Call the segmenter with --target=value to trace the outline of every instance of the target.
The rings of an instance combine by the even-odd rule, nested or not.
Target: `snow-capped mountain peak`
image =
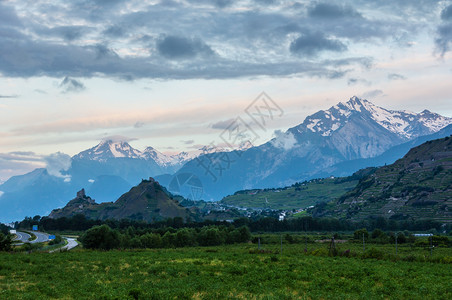
[[[365,99],[361,99],[353,95],[346,103],[341,102],[327,110],[322,110],[306,118],[304,122],[297,128],[299,132],[306,130],[326,136],[330,136],[337,130],[341,128],[354,116],[358,114],[362,117],[369,118],[390,132],[395,134],[405,140],[411,139],[419,136],[434,133],[452,123],[452,118],[445,117],[435,113],[425,110],[420,113],[415,113],[407,111],[400,111],[390,110],[377,106]]]
[[[80,159],[86,159],[100,161],[104,161],[108,159],[119,158],[140,158],[142,154],[139,150],[132,148],[127,142],[121,141],[104,140],[100,142],[97,146],[81,152],[73,158]]]
[[[152,147],[148,147],[142,152],[142,157],[147,160],[151,159],[155,161],[158,165],[163,166],[169,166],[175,164],[174,159],[170,156],[164,154]]]

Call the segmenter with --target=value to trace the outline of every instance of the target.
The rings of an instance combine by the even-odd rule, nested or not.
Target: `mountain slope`
[[[150,222],[154,221],[163,220],[167,218],[181,217],[185,220],[189,218],[195,219],[196,215],[187,209],[179,205],[179,203],[167,194],[164,190],[154,179],[150,178],[149,180],[143,180],[139,185],[134,187],[128,192],[124,194],[115,202],[97,204],[83,193],[77,193],[77,197],[69,202],[64,208],[53,210],[49,216],[50,218],[70,217],[78,214],[82,214],[89,218],[105,220],[106,219],[126,219],[141,220]]]
[[[26,216],[44,215],[49,213],[53,208],[63,206],[70,195],[68,188],[71,183],[65,182],[63,178],[56,177],[49,174],[46,169],[37,169],[23,176],[17,176],[13,177],[0,187],[3,193],[0,196],[0,221],[5,222],[11,222],[22,219]]]
[[[403,158],[398,160],[393,164],[379,168],[375,173],[361,180],[359,184],[351,191],[339,199],[337,203],[333,205],[327,214],[355,220],[359,220],[374,216],[383,216],[387,218],[416,220],[421,219],[432,219],[443,222],[452,222],[452,136],[427,142],[410,150]]]
[[[343,163],[346,167],[349,161],[372,158],[380,155],[391,148],[424,135],[434,133],[452,123],[452,119],[425,111],[418,114],[404,111],[393,111],[378,107],[366,100],[353,97],[347,102],[338,104],[325,111],[320,111],[306,118],[303,123],[289,129],[282,135],[260,146],[251,148],[245,151],[234,151],[203,155],[187,163],[176,174],[190,173],[199,178],[203,185],[205,200],[217,200],[237,190],[248,189],[286,186],[298,181],[302,181],[320,177],[326,177],[332,174],[325,174],[326,169],[334,174],[333,166]],[[348,168],[348,172],[341,172],[341,176],[350,175],[364,166]]]

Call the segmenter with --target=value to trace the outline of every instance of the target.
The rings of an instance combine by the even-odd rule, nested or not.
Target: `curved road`
[[[64,237],[64,239],[66,239],[68,243],[64,246],[60,248],[50,251],[48,252],[50,253],[57,252],[65,250],[70,250],[78,246],[78,242],[73,238]]]
[[[12,240],[15,241],[21,241],[22,243],[27,242],[29,242],[29,240],[28,240],[31,236],[29,234],[22,232],[17,231],[16,233],[16,237]]]
[[[36,237],[36,239],[29,241],[30,236],[31,238],[30,234],[23,232],[17,231],[16,234],[16,239],[15,237],[14,241],[20,241],[23,243],[36,243],[45,242],[49,240],[49,234],[45,233],[39,232],[34,231],[33,233]]]
[[[16,231],[16,238],[12,241],[18,241],[22,242],[15,245],[20,245],[24,243],[38,243],[45,242],[49,240],[49,234],[41,232],[33,231],[33,233],[36,237],[36,239],[32,241],[29,241],[30,235],[30,234],[24,232]],[[54,252],[65,250],[70,250],[78,246],[78,243],[75,238],[71,238],[65,237],[63,238],[66,239],[68,243],[64,246],[60,248],[50,251],[51,253]]]

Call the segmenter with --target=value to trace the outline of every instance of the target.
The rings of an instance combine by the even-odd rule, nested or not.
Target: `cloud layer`
[[[232,78],[254,76],[321,76],[332,78],[332,72],[337,77],[344,76],[349,69],[359,65],[355,51],[350,51],[353,47],[365,44],[372,46],[384,43],[397,43],[415,37],[423,27],[437,26],[436,46],[442,56],[450,50],[451,36],[452,6],[442,7],[441,1],[394,1],[384,4],[379,2],[357,1],[345,5],[340,1],[317,2],[263,1],[244,0],[240,1],[221,0],[213,1],[103,1],[36,1],[26,0],[24,5],[16,5],[16,1],[0,2],[0,73],[5,76],[18,77],[45,76],[65,78],[65,92],[83,91],[84,87],[76,77],[102,76],[129,80],[139,78],[178,79],[205,78]]]

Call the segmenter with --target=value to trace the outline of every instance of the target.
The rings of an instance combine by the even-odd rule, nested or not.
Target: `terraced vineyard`
[[[264,208],[287,210],[305,208],[320,202],[326,202],[336,199],[346,192],[354,188],[359,181],[354,178],[328,178],[324,179],[318,179],[307,182],[299,183],[290,187],[278,189],[249,190],[236,192],[234,195],[228,196],[221,200],[221,203],[238,207],[257,208]]]
[[[332,207],[332,215],[359,220],[374,216],[381,216],[400,220],[433,219],[437,221],[448,223],[452,222],[452,138],[445,138],[426,143],[413,149],[403,158],[391,165],[380,168],[373,174],[364,179],[351,191],[339,199],[336,206]]]

